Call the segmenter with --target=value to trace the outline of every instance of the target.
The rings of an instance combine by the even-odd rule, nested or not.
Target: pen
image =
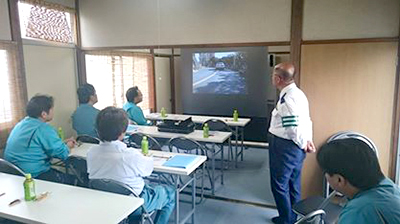
[[[0,194],[0,197],[6,194],[4,193],[6,192],[4,192]]]
[[[20,203],[22,201],[19,199],[17,199],[9,203],[9,206],[13,206]]]

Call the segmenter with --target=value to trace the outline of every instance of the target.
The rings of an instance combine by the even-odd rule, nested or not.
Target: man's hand
[[[65,142],[70,149],[74,148],[77,143],[73,137],[70,138],[65,140]]]
[[[305,150],[306,153],[314,153],[316,150],[314,145],[312,141],[307,141],[307,144],[304,150]]]

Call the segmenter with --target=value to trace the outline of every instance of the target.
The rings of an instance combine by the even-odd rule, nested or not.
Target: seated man
[[[342,210],[339,219],[339,224],[368,223],[400,223],[400,192],[398,187],[389,179],[384,176],[381,170],[376,154],[367,144],[359,139],[345,139],[335,140],[322,146],[317,155],[317,160],[324,173],[327,180],[332,188],[340,192],[348,197],[349,201]]]
[[[36,95],[29,100],[26,110],[28,116],[23,119],[14,127],[9,136],[7,142],[4,155],[5,159],[19,167],[26,173],[30,173],[35,178],[57,182],[66,183],[70,181],[65,174],[51,168],[50,159],[55,158],[66,160],[69,154],[70,148],[74,147],[75,143],[74,139],[68,139],[65,144],[59,137],[55,129],[47,123],[53,119],[54,102],[52,96],[40,95]]]
[[[138,125],[147,125],[151,124],[146,119],[141,108],[136,105],[141,102],[142,102],[143,98],[143,96],[140,90],[135,86],[136,87],[129,88],[126,93],[126,98],[128,102],[123,105],[123,109],[125,110],[127,114],[129,119]]]
[[[77,133],[79,135],[88,135],[96,138],[98,137],[97,133],[95,129],[95,123],[97,115],[99,112],[99,110],[92,106],[98,102],[97,96],[94,87],[90,84],[84,84],[78,88],[77,92],[80,105],[72,115],[73,128]]]
[[[172,187],[161,185],[150,186],[144,182],[143,177],[151,175],[153,168],[153,159],[142,155],[140,151],[127,147],[122,141],[128,125],[128,119],[125,112],[121,109],[113,107],[107,107],[100,112],[96,120],[96,127],[101,141],[100,145],[93,146],[89,151],[87,155],[87,162],[89,179],[112,179],[129,185],[138,196],[144,199],[144,206],[147,211],[159,210],[155,218],[155,224],[166,224],[175,206],[175,191]]]

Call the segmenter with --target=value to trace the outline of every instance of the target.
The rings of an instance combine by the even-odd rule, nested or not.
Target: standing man
[[[296,220],[296,216],[292,209],[292,205],[298,202],[301,198],[301,171],[306,152],[315,152],[315,147],[312,141],[312,124],[309,113],[309,106],[308,101],[304,93],[298,88],[294,82],[295,70],[294,65],[289,63],[282,63],[275,66],[272,75],[272,84],[281,92],[276,106],[271,115],[269,148],[271,187],[279,214],[279,216],[272,219],[272,223],[294,223]]]
[[[99,112],[93,105],[98,102],[97,94],[93,85],[89,84],[84,84],[78,88],[77,92],[80,105],[72,115],[73,129],[77,132],[78,136],[81,135],[88,135],[97,138],[98,136],[95,125],[96,118]]]

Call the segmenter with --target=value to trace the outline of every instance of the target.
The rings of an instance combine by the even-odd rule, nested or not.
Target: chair
[[[75,186],[88,187],[89,177],[88,179],[87,167],[87,163],[85,158],[77,156],[69,156],[65,162],[66,172],[67,174],[71,174],[75,176],[76,179],[74,184]]]
[[[209,119],[202,124],[202,129],[206,123],[207,125],[208,123],[209,130],[214,131],[232,132],[232,136],[235,140],[236,138],[236,134],[224,121],[216,119]],[[230,159],[234,159],[233,154],[233,150],[231,146],[231,142],[229,141],[228,161]],[[238,143],[239,142],[236,142],[236,148]],[[223,150],[223,148],[220,149]],[[243,152],[244,151],[240,152],[243,153]]]
[[[161,151],[162,146],[161,145],[156,139],[148,135],[141,133],[137,132],[139,133],[134,133],[129,136],[127,140],[127,143],[128,147],[141,148],[141,142],[143,138],[143,136],[146,136],[148,140],[149,144],[149,149],[152,150],[157,150]]]
[[[95,144],[100,144],[100,140],[94,137],[87,135],[79,135],[76,140],[78,142],[88,143]]]
[[[130,195],[136,197],[138,197],[134,191],[127,185],[118,181],[113,180],[109,179],[90,179],[89,182],[89,187],[93,189],[109,192],[114,193],[125,195]],[[146,219],[149,223],[153,224],[153,221],[151,217],[153,215],[154,211],[148,213],[143,205],[142,205],[140,209],[138,209],[133,213],[126,219],[122,222],[125,223],[129,223],[129,218],[132,218],[132,216],[140,216],[140,223],[145,223]]]
[[[295,224],[306,224],[304,223],[311,224],[321,224],[325,222],[323,221],[326,214],[325,214],[324,210],[320,209],[312,212],[311,212],[305,216],[295,222]]]
[[[330,202],[330,199],[338,195],[342,195],[329,187],[329,183],[324,179],[324,197],[318,196],[307,198],[297,203],[293,207],[293,211],[299,215],[304,216],[319,209],[325,210],[325,214],[323,218],[326,223],[335,223],[339,216],[340,212],[342,208],[341,206]],[[328,143],[334,140],[352,138],[360,140],[364,142],[378,155],[378,150],[375,144],[366,136],[356,132],[352,131],[341,131],[331,136],[327,141]]]
[[[169,140],[168,145],[170,152],[193,154],[206,156],[206,149],[200,144],[196,141],[183,137],[176,137]],[[198,177],[201,178],[201,195],[200,200],[196,203],[198,204],[202,202],[204,198],[204,180],[205,170],[206,170],[208,175],[212,189],[213,189],[214,183],[210,174],[208,167],[206,168],[206,164],[205,162],[202,166],[202,174]]]
[[[13,164],[1,158],[0,159],[0,172],[16,175],[23,176],[25,176],[25,172],[23,172],[20,168]]]

